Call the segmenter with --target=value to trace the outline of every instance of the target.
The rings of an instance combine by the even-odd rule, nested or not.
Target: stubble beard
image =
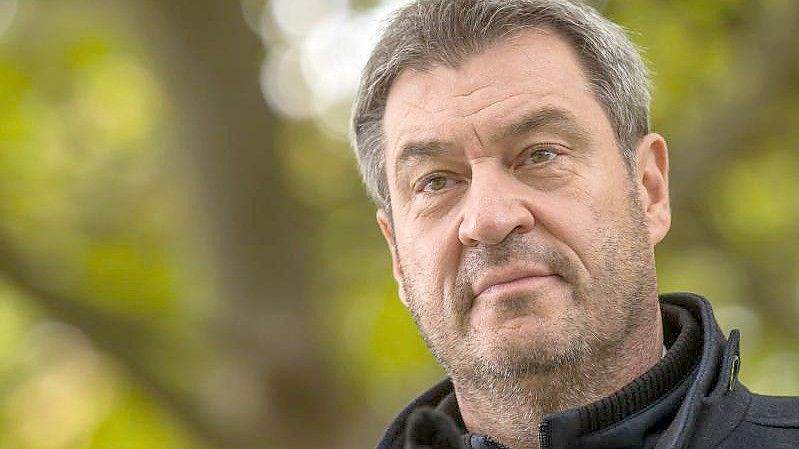
[[[518,432],[536,433],[538,419],[544,414],[592,402],[612,392],[604,382],[618,367],[619,351],[625,340],[638,326],[652,324],[644,321],[647,301],[657,294],[654,262],[642,211],[636,195],[630,193],[628,216],[598,232],[605,239],[592,256],[602,264],[602,275],[590,282],[580,278],[580,271],[569,258],[542,242],[534,242],[524,234],[511,234],[503,243],[489,248],[478,246],[466,253],[453,294],[443,300],[443,309],[429,310],[433,302],[425,300],[443,293],[423,291],[416,279],[424,273],[402,270],[415,275],[403,278],[403,286],[414,319],[428,347],[453,380],[460,396],[472,396],[474,401],[488,401],[493,405],[521,411],[514,418]],[[472,283],[478,273],[507,263],[529,262],[548,267],[569,285],[569,307],[559,323],[560,334],[531,335],[531,339],[509,341],[497,333],[486,348],[484,335],[469,327],[468,318],[472,300]],[[526,313],[535,302],[537,292],[526,297],[503,300],[504,313]]]

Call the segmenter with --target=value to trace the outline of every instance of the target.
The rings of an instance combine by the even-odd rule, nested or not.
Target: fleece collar
[[[541,449],[589,447],[593,449],[683,449],[692,438],[702,407],[724,398],[734,390],[739,363],[737,330],[732,332],[728,343],[718,328],[709,303],[702,297],[688,293],[661,295],[661,309],[664,322],[664,335],[668,349],[664,357],[648,371],[620,390],[592,404],[551,414],[539,424]],[[488,435],[468,433],[462,420],[451,382],[447,379],[427,391],[403,410],[387,430],[377,449],[505,449]],[[723,438],[726,426],[713,426],[716,435],[708,436],[713,440]],[[738,407],[728,412],[743,414],[743,408]]]

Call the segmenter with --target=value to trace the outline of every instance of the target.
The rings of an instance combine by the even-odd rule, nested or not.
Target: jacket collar
[[[736,382],[738,353],[737,330],[727,343],[717,325],[709,303],[702,297],[687,293],[661,295],[661,305],[668,350],[664,358],[648,371],[617,392],[592,404],[548,415],[541,423],[542,448],[555,449],[571,447],[589,447],[599,449],[649,448],[664,449],[683,449],[692,437],[704,403],[713,398],[722,399]],[[403,410],[387,430],[377,449],[450,448],[442,441],[452,441],[451,434],[461,435],[462,447],[477,449],[502,449],[488,436],[466,432],[457,404],[451,381],[444,380],[419,397]],[[414,440],[414,438],[438,438],[439,446]],[[718,427],[714,427],[719,439],[724,436]]]

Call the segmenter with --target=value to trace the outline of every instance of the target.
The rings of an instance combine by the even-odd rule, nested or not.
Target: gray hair
[[[364,69],[353,109],[351,134],[361,173],[368,193],[377,206],[390,213],[390,200],[385,165],[385,146],[382,123],[389,91],[395,79],[405,69],[425,69],[435,65],[457,68],[464,60],[479,53],[495,43],[532,28],[550,27],[567,38],[580,58],[592,91],[608,115],[629,173],[634,173],[635,159],[634,149],[639,139],[649,132],[649,76],[646,66],[637,49],[620,26],[605,18],[592,8],[576,0],[418,0],[398,10],[390,20]]]

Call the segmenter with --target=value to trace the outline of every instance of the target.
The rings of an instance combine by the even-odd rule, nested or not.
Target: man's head
[[[425,69],[439,65],[454,67],[491,46],[525,30],[546,27],[557,31],[572,44],[588,79],[590,88],[608,115],[628,166],[633,168],[634,146],[649,131],[649,106],[650,98],[647,69],[639,54],[622,29],[577,0],[452,0],[448,1],[421,1],[413,2],[397,12],[384,32],[364,70],[353,111],[352,132],[360,169],[369,195],[378,206],[389,211],[390,198],[385,170],[385,140],[382,127],[386,103],[391,87],[399,74],[408,69]]]
[[[660,136],[648,133],[648,94],[646,70],[637,52],[620,29],[585,6],[566,0],[444,0],[416,2],[397,12],[366,67],[353,118],[355,144],[366,185],[379,207],[378,221],[391,250],[400,292],[431,349],[457,382],[485,386],[498,379],[558,371],[564,367],[595,362],[629,346],[631,338],[659,331],[653,249],[669,228],[666,145]]]

